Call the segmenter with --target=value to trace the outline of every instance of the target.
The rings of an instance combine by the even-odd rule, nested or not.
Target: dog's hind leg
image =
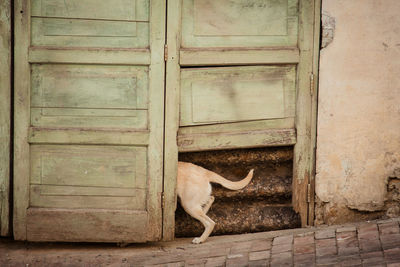
[[[215,199],[214,196],[210,196],[210,197],[205,205],[204,204],[203,210],[206,215],[209,210]]]
[[[192,243],[198,244],[204,242],[212,232],[215,225],[215,222],[207,216],[201,206],[197,206],[191,209],[185,209],[187,213],[193,217],[198,220],[204,225],[205,229],[202,235],[199,237],[193,239]],[[212,202],[210,205],[211,206]]]

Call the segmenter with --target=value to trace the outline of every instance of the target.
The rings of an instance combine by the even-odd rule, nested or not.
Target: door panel
[[[32,64],[31,111],[31,120],[32,126],[87,127],[113,127],[143,129],[147,129],[148,89],[148,68],[144,66],[108,66],[98,65],[42,64]]]
[[[96,209],[112,209],[117,206],[125,210],[141,210],[145,211],[146,207],[145,198],[146,200],[146,194],[145,189],[139,189],[103,188],[93,187],[63,186],[61,187],[57,185],[30,185],[30,192],[31,196],[30,203],[30,207],[51,208],[67,208]]]
[[[79,0],[71,0],[67,1],[61,0],[36,0],[32,2],[32,16],[36,17],[41,16],[51,17],[70,18],[98,19],[109,20],[114,20],[129,21],[133,20],[138,21],[149,21],[149,0],[113,0],[111,7],[109,1],[90,0],[86,0],[83,2]]]
[[[84,65],[80,66],[72,65],[56,65],[50,64],[38,65],[34,64],[32,67],[32,107],[53,108],[93,108],[116,109],[147,109],[148,79],[148,67],[131,67],[127,66],[107,67],[96,65]]]
[[[104,47],[127,47],[144,48],[149,46],[149,0],[143,0],[84,1],[39,0],[41,1],[32,1],[32,45],[49,46],[63,46]]]
[[[148,226],[146,222],[148,218],[148,213],[144,211],[90,209],[66,209],[44,208],[30,208],[27,212],[27,240],[57,241],[82,242],[107,242],[119,240],[123,241],[130,237],[131,242],[144,242],[148,240],[145,234],[148,230]]]
[[[76,146],[54,145],[31,145],[31,184],[36,184],[66,186],[89,186],[119,188],[137,188],[146,189],[146,182],[147,150],[145,147],[117,146]]]
[[[218,1],[206,0],[189,0],[183,1],[182,12],[182,47],[186,48],[191,47],[254,47],[277,46],[293,46],[297,44],[298,12],[297,8],[298,4],[298,0],[269,0],[265,1],[255,0],[251,1],[233,0],[222,0]]]
[[[165,2],[157,0],[149,0],[77,1],[44,0],[38,1],[19,0],[16,5],[16,79],[15,83],[16,101],[15,174],[16,201],[14,217],[15,238],[21,240],[46,241],[142,242],[159,240],[161,236],[161,201],[162,183],[164,67],[163,54],[165,23]],[[30,28],[31,38],[26,34]]]
[[[183,69],[181,73],[181,87],[180,126],[221,123],[238,121],[261,120],[295,117],[295,67],[226,67],[224,68]]]

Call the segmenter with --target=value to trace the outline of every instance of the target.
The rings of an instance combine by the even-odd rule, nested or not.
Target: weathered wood
[[[118,145],[147,145],[149,142],[149,131],[115,131],[102,129],[98,130],[86,128],[67,129],[59,128],[41,128],[31,127],[29,130],[29,143],[72,144],[95,144]]]
[[[63,128],[74,127],[87,127],[106,128],[129,129],[135,129],[142,130],[147,129],[148,117],[147,119],[148,110],[116,109],[110,109],[66,108],[31,108],[31,125],[35,127],[59,127]]]
[[[320,41],[320,34],[321,12],[321,0],[315,0],[314,9],[314,23],[313,58],[313,73],[314,77],[313,82],[314,82],[313,87],[311,108],[312,112],[311,117],[311,143],[312,151],[311,149],[310,167],[311,171],[310,180],[310,201],[308,209],[308,225],[314,225],[315,213],[315,186],[316,164],[317,124],[318,98],[319,63]]]
[[[73,47],[110,47],[133,48],[147,48],[149,45],[149,23],[145,22],[122,22],[116,23],[112,21],[97,21],[90,23],[92,21],[79,19],[68,20],[48,18],[32,18],[32,24],[33,28],[32,35],[32,45],[37,46],[50,46]],[[109,32],[118,31],[121,27],[129,29],[130,28],[136,28],[137,31],[129,33],[122,32],[115,36],[109,36]],[[69,31],[69,25],[72,24],[72,32]],[[57,28],[53,28],[51,25],[57,25]],[[103,29],[109,29],[106,31]]]
[[[178,135],[202,134],[209,133],[234,132],[239,132],[254,131],[266,129],[281,129],[296,128],[294,123],[295,119],[293,116],[288,118],[253,121],[238,122],[218,124],[187,126],[179,128]]]
[[[149,0],[101,0],[103,1],[95,0],[87,0],[83,2],[79,0],[68,0],[70,1],[56,0],[49,1],[41,0],[35,0],[32,4],[32,16],[37,17],[78,18],[98,20],[138,21],[149,21]],[[93,8],[95,8],[95,12],[93,12]]]
[[[250,2],[222,0],[216,1],[209,0],[199,1],[190,0],[183,1],[182,16],[182,47],[257,47],[280,46],[295,46],[297,43],[297,36],[298,20],[297,13],[298,0],[286,0],[250,3]]]
[[[165,133],[164,156],[164,197],[163,220],[163,241],[173,240],[175,236],[175,227],[176,189],[177,164],[178,158],[177,135],[179,124],[179,102],[180,80],[179,51],[180,46],[181,8],[181,1],[168,1],[167,13],[167,45],[168,49],[166,75],[165,100]]]
[[[58,208],[81,209],[112,209],[135,210],[141,210],[145,211],[146,205],[146,193],[144,189],[120,188],[85,187],[70,186],[40,185],[30,185],[30,207],[41,208]]]
[[[11,109],[11,39],[11,0],[0,1],[0,41],[0,56],[1,60],[0,69],[0,236],[8,236],[10,233],[9,223],[10,209],[9,211],[10,201],[9,195],[10,189],[10,141],[11,135],[10,131],[11,125],[10,121],[11,117],[10,113]]]
[[[294,150],[294,166],[293,189],[293,206],[296,211],[300,213],[303,227],[308,225],[308,208],[307,195],[308,185],[311,180],[313,162],[312,164],[313,145],[311,140],[312,118],[312,99],[310,87],[311,76],[313,69],[313,52],[314,34],[313,30],[314,14],[314,0],[300,1],[300,17],[299,38],[300,60],[298,67],[298,80],[296,110],[296,119],[297,141]]]
[[[244,67],[206,68],[196,69],[186,69],[181,71],[180,126],[194,125],[255,120],[262,120],[292,117],[295,115],[295,82],[296,76],[295,67],[285,66],[246,66]]]
[[[81,65],[51,64],[39,65],[33,64],[31,68],[32,85],[31,92],[31,107],[54,108],[84,108],[123,109],[146,109],[148,105],[148,67],[114,66]]]
[[[31,184],[37,184],[67,186],[97,186],[115,188],[138,188],[145,189],[147,184],[147,167],[147,149],[143,147],[119,146],[80,146],[72,145],[68,146],[60,145],[31,145]]]
[[[185,135],[178,135],[178,148],[180,152],[227,149],[244,148],[256,147],[277,146],[281,146],[292,145],[296,143],[296,133],[294,129],[272,129],[270,130],[265,130],[242,132],[231,132]]]
[[[56,127],[106,127],[140,129],[147,129],[148,89],[148,68],[136,66],[123,66],[48,64],[41,65],[33,64],[31,68],[32,83],[31,88],[31,122],[33,126]]]
[[[149,22],[126,22],[104,21],[101,20],[95,21],[80,19],[66,19],[44,18],[38,18],[32,17],[32,45],[37,46],[84,47],[105,47],[109,48],[113,47],[128,48],[149,48]],[[126,31],[117,30],[122,28]],[[131,29],[137,29],[132,32]],[[109,34],[114,32],[116,34]]]
[[[299,60],[299,51],[295,48],[278,48],[274,49],[223,49],[203,50],[197,49],[182,49],[180,52],[180,66],[193,66],[234,65],[245,65],[268,64],[296,64]]]
[[[137,242],[161,240],[162,221],[161,201],[163,166],[163,134],[164,90],[164,73],[163,46],[165,38],[165,2],[160,0],[153,0],[150,7],[148,0],[87,1],[81,5],[76,1],[39,1],[17,0],[15,14],[16,44],[16,91],[15,118],[16,122],[15,147],[16,170],[14,227],[16,240],[66,241]],[[127,1],[125,9],[112,10],[113,4],[120,5]],[[143,5],[150,17],[142,16]],[[29,3],[33,3],[32,16]],[[144,49],[129,49],[137,47]]]
[[[32,45],[74,47],[78,46],[89,47],[117,47],[144,48],[149,46],[149,0],[131,1],[124,0],[102,1],[85,1],[85,3],[75,0],[66,2],[61,0],[47,1],[40,1],[33,1],[32,8]]]
[[[14,189],[13,222],[14,239],[19,240],[26,240],[26,226],[27,222],[26,217],[26,213],[29,203],[29,169],[30,163],[28,137],[28,129],[30,121],[30,67],[28,62],[29,32],[30,10],[30,1],[24,0],[14,1],[14,50],[15,54],[14,59],[14,148],[14,171],[13,169]]]
[[[123,50],[109,49],[63,49],[36,47],[31,47],[29,50],[29,63],[60,63],[103,64],[133,65],[150,65],[150,51],[147,49],[127,49]]]
[[[162,203],[163,181],[164,118],[164,106],[165,70],[164,53],[166,13],[166,1],[162,0],[152,0],[150,8],[150,17],[151,29],[150,33],[151,45],[151,63],[149,75],[150,84],[149,85],[149,130],[150,132],[148,150],[148,185],[146,209],[148,210],[147,240],[160,240],[162,237]]]
[[[74,19],[42,18],[33,17],[31,22],[33,27],[32,43],[35,45],[62,45],[59,43],[50,41],[48,37],[51,36],[55,39],[62,37],[68,37],[72,38],[77,37],[86,37],[112,37],[116,38],[121,37],[126,37],[131,38],[137,36],[137,29],[141,23],[139,23],[128,21],[109,21],[101,20],[79,19]],[[87,43],[86,39],[83,43]],[[61,44],[65,46],[69,44]]]
[[[241,173],[236,175],[240,178],[247,175],[247,169],[251,166],[259,168],[270,165],[279,165],[283,162],[293,161],[293,147],[269,147],[245,149],[222,150],[214,151],[207,151],[183,153],[179,154],[179,161],[192,162],[211,170],[219,172],[223,175],[229,176],[235,171],[232,169],[238,169],[242,168]]]
[[[72,242],[108,242],[111,240],[115,240],[119,242],[146,242],[147,217],[148,215],[146,211],[113,210],[99,209],[61,209],[39,208],[29,208],[27,211],[27,239],[33,241],[57,241],[62,240]]]

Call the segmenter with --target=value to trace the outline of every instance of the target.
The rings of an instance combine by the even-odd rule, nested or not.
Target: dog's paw
[[[202,241],[198,236],[196,239],[195,237],[192,241],[193,244],[198,244],[202,243]]]

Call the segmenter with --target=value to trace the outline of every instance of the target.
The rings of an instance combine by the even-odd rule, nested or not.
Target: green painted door
[[[166,100],[166,123],[165,178],[166,206],[164,222],[164,239],[172,239],[174,230],[174,211],[175,207],[174,182],[178,152],[277,146],[294,146],[293,203],[295,209],[300,212],[303,225],[308,224],[307,188],[312,176],[313,162],[313,143],[315,116],[315,94],[310,90],[314,63],[314,35],[320,31],[314,28],[314,20],[318,13],[319,0],[183,0],[168,2],[168,34],[167,38],[168,50]],[[178,142],[173,141],[176,134]]]
[[[14,237],[19,240],[42,241],[142,242],[161,239],[162,219],[161,205],[163,170],[164,71],[165,1],[161,0],[31,0],[17,0],[15,4],[15,137],[14,160]]]

